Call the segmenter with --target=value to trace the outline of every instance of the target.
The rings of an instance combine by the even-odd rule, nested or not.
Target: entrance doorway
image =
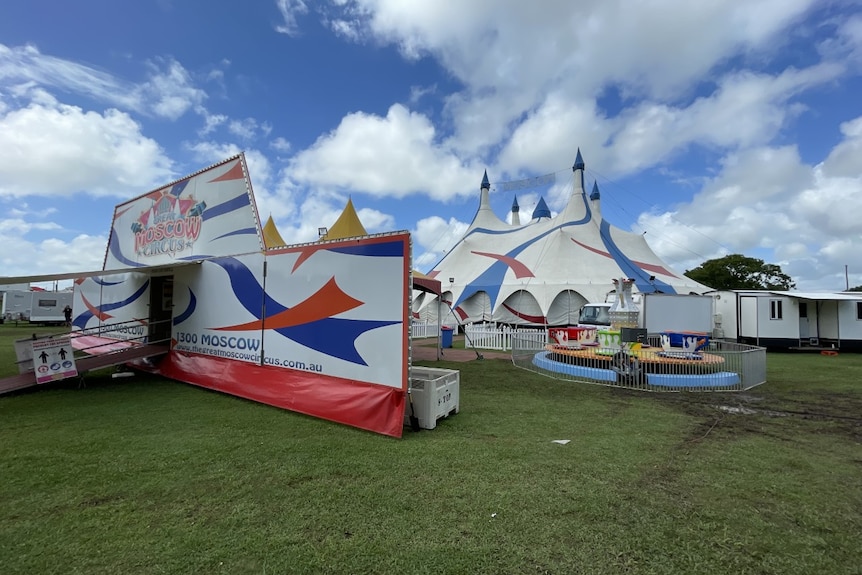
[[[173,303],[173,286],[174,280],[173,276],[155,276],[150,278],[150,291],[148,333],[148,343],[170,346]]]
[[[810,336],[808,313],[808,307],[807,302],[799,302],[799,332],[801,340],[808,340]]]

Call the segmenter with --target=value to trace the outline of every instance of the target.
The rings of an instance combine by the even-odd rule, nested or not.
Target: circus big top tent
[[[643,236],[614,227],[601,216],[600,195],[596,184],[588,198],[584,188],[584,163],[579,150],[574,164],[572,192],[564,209],[554,218],[543,199],[539,201],[528,223],[519,224],[517,200],[513,206],[513,224],[505,223],[492,212],[489,200],[490,185],[486,173],[481,184],[479,208],[466,233],[428,275],[441,281],[444,301],[457,315],[457,322],[493,321],[523,325],[571,325],[577,323],[578,310],[587,302],[604,302],[615,278],[625,277],[634,279],[637,293],[699,294],[710,289],[673,270],[654,253]],[[437,299],[429,294],[421,294],[414,301],[414,318],[436,321],[437,305],[430,305]]]

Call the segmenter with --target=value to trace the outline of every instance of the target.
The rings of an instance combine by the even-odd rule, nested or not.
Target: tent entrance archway
[[[534,295],[527,290],[521,289],[508,296],[494,313],[494,320],[503,323],[515,325],[542,326],[547,325],[547,319],[539,303]]]
[[[575,290],[563,290],[557,294],[550,306],[547,315],[547,323],[551,326],[562,326],[577,325],[580,309],[589,301]]]

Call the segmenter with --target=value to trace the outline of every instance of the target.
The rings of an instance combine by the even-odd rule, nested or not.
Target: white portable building
[[[734,290],[711,292],[715,300],[716,322],[726,339],[772,348],[796,349],[815,348],[840,349],[846,351],[862,351],[862,293],[845,292],[835,293],[759,290]]]

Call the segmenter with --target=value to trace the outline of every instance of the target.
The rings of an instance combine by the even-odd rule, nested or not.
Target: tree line
[[[794,289],[796,285],[792,278],[783,272],[780,266],[766,263],[761,259],[749,257],[739,254],[733,254],[723,257],[706,261],[694,269],[685,271],[684,275],[691,279],[716,290],[750,289],[755,290],[773,290],[784,291]],[[848,291],[862,291],[862,286],[855,286]]]

